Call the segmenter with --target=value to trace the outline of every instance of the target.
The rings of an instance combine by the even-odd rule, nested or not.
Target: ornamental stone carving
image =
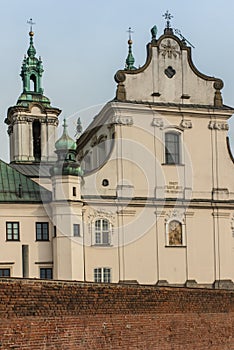
[[[58,126],[59,122],[58,119],[54,119],[50,118],[52,119],[47,119],[46,123],[48,124],[46,125]]]
[[[185,119],[183,119],[180,124],[181,127],[185,129],[189,129],[192,128],[192,124],[191,120]]]
[[[91,209],[88,211],[87,218],[89,223],[91,223],[96,219],[108,219],[112,225],[114,225],[113,224],[115,220],[115,213],[111,212],[113,211],[108,211],[104,209],[101,208],[96,210],[95,209]]]
[[[116,116],[112,118],[112,122],[113,124],[124,125],[129,125],[129,126],[133,125],[133,118],[131,117],[120,117]]]
[[[218,130],[222,130],[226,131],[229,130],[229,127],[227,123],[225,122],[210,121],[208,127],[209,129],[214,130],[212,129]]]
[[[23,123],[21,124],[27,123],[27,116],[19,116],[17,117],[16,117],[14,121],[17,122]]]
[[[153,118],[152,122],[152,126],[158,127],[158,128],[162,129],[164,126],[164,122],[162,118]]]
[[[31,117],[27,117],[27,122],[31,123],[30,122],[32,123],[35,119],[36,118]]]
[[[171,41],[168,39],[164,45],[164,42],[163,42],[160,47],[160,52],[161,52],[163,57],[165,58],[166,56],[170,59],[172,58],[176,58],[178,54],[179,55],[180,55],[179,46],[176,42],[175,45],[172,45]]]
[[[177,220],[176,219],[180,221],[181,222],[185,221],[184,220],[185,213],[183,209],[174,209],[170,211],[166,214],[165,219],[165,223],[166,223],[171,220],[173,219]]]

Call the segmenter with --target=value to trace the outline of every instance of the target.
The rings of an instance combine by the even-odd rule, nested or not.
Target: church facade
[[[224,83],[220,79],[207,76],[199,72],[192,62],[191,49],[183,38],[176,37],[168,20],[164,33],[158,39],[156,26],[151,30],[152,38],[147,47],[147,62],[140,68],[134,67],[131,37],[128,42],[129,50],[125,69],[118,71],[115,76],[117,87],[115,99],[107,103],[75,143],[68,135],[66,119],[63,125],[63,135],[57,140],[56,132],[60,110],[51,106],[49,99],[44,96],[41,81],[43,69],[41,60],[37,58],[33,42],[33,31],[30,32],[30,45],[22,66],[23,91],[15,106],[9,108],[6,120],[10,142],[10,165],[1,162],[1,231],[0,242],[2,249],[0,268],[2,276],[48,278],[100,282],[121,282],[164,285],[208,286],[234,288],[234,184],[232,176],[234,165],[227,137],[228,120],[234,112],[233,108],[224,105],[221,92]]]

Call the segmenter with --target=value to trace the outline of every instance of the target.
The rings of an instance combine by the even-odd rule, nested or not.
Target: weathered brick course
[[[32,350],[43,349],[72,349],[109,349],[148,349],[234,349],[234,291],[161,287],[132,285],[99,284],[72,282],[27,280],[17,279],[0,279],[0,349],[28,349]]]

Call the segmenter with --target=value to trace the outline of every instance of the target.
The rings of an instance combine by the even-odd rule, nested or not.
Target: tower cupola
[[[55,152],[57,155],[57,161],[51,170],[51,174],[52,176],[59,175],[65,175],[82,176],[83,173],[81,168],[79,164],[76,160],[76,144],[74,140],[70,137],[67,130],[68,126],[66,120],[67,119],[64,119],[62,136],[56,141],[55,146]]]
[[[131,35],[133,32],[131,29],[131,27],[129,27],[128,34],[129,32],[128,47],[128,55],[126,59],[126,63],[125,70],[135,70],[136,68],[135,66],[134,68],[134,64],[135,60],[132,52],[132,42],[133,44],[132,40]]]
[[[43,67],[41,58],[36,58],[36,50],[34,46],[34,33],[32,29],[33,23],[31,18],[29,22],[30,26],[29,36],[30,40],[28,49],[23,61],[20,74],[23,84],[23,90],[17,101],[16,105],[9,108],[5,122],[8,126],[8,132],[10,140],[10,161],[16,163],[28,163],[29,167],[31,163],[48,163],[53,162],[57,159],[54,153],[54,145],[57,138],[57,134],[58,116],[62,110],[51,106],[49,98],[43,95],[42,81]],[[28,169],[27,174],[32,170]]]
[[[27,52],[27,56],[25,55],[22,65],[20,75],[22,79],[23,85],[23,91],[17,102],[18,105],[25,105],[30,102],[34,101],[35,102],[40,102],[46,106],[50,106],[50,101],[47,97],[43,96],[42,79],[42,75],[44,71],[42,63],[41,57],[37,58],[36,55],[36,50],[34,46],[33,38],[35,33],[30,29],[29,35],[30,39],[30,43]]]

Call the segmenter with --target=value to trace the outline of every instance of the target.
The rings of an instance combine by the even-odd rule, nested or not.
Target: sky
[[[127,52],[128,28],[132,27],[133,49],[136,67],[144,65],[146,57],[146,45],[151,39],[150,29],[156,24],[158,31],[158,35],[162,35],[165,25],[165,21],[162,15],[168,10],[173,16],[172,27],[180,30],[184,37],[196,47],[192,51],[193,61],[198,70],[208,75],[220,78],[224,81],[223,98],[226,105],[234,106],[234,71],[233,67],[234,51],[233,31],[234,27],[234,0],[198,0],[194,1],[182,0],[146,0],[142,1],[136,0],[84,0],[43,0],[37,1],[19,0],[0,0],[0,45],[1,49],[0,62],[0,126],[1,145],[0,150],[0,158],[9,162],[9,145],[6,125],[4,121],[9,107],[14,105],[22,91],[22,83],[20,73],[23,57],[26,53],[29,45],[29,26],[27,22],[31,17],[35,23],[34,29],[34,45],[37,51],[37,56],[41,55],[44,67],[43,80],[44,95],[49,97],[53,106],[62,109],[60,121],[65,117],[70,121],[70,132],[73,137],[76,118],[80,117],[85,128],[103,105],[115,96],[116,84],[113,77],[117,70],[124,68]],[[234,116],[229,123],[230,127],[229,135],[234,150]]]

